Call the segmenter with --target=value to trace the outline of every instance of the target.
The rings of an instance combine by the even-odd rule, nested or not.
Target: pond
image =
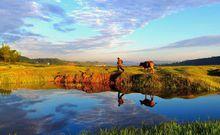
[[[138,127],[143,124],[152,125],[167,121],[188,122],[199,120],[215,120],[220,119],[220,94],[202,96],[190,99],[176,98],[166,99],[155,96],[145,95],[138,93],[123,94],[118,92],[109,91],[97,93],[87,93],[83,91],[72,89],[67,90],[63,89],[34,90],[26,89],[18,89],[13,91],[9,94],[0,94],[0,134],[7,134],[11,133],[22,134],[79,134],[81,131],[86,130],[93,132],[100,128],[109,128],[117,126],[120,127],[134,126]]]

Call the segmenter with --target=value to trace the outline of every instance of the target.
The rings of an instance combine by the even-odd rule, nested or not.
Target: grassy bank
[[[141,128],[131,128],[133,127],[128,128],[124,128],[120,129],[116,128],[110,129],[102,129],[96,134],[103,135],[181,135],[216,135],[220,134],[220,122],[218,121],[211,121],[207,122],[198,122],[183,124],[178,124],[175,122],[164,123],[156,126],[144,126]],[[83,132],[82,134],[87,135],[91,134],[88,132]]]
[[[70,65],[62,66],[50,66],[44,65],[28,64],[24,63],[14,64],[10,64],[0,63],[0,84],[15,83],[28,83],[47,82],[54,81],[54,77],[56,76],[58,72],[63,75],[71,75],[80,74],[81,72],[94,73],[103,73],[110,74],[115,71],[116,67],[97,67],[93,66],[89,67],[81,66],[68,66]],[[138,70],[140,69],[139,68],[133,67],[128,67],[130,68],[126,68],[126,72],[130,74],[135,74],[140,73],[138,74],[143,74],[143,72]]]
[[[125,67],[125,72],[120,75],[114,80],[117,85],[117,89],[121,90],[126,89],[123,91],[130,90],[144,93],[152,91],[160,93],[164,91],[164,94],[172,95],[172,93],[187,94],[199,92],[213,92],[220,91],[220,78],[218,70],[220,66],[165,66],[161,67],[156,67],[156,72],[154,75],[146,74],[146,71],[139,67]],[[98,67],[92,66],[88,67],[80,66],[56,66],[36,65],[21,63],[12,65],[8,64],[0,63],[0,82],[1,86],[6,86],[9,84],[15,84],[36,83],[53,82],[55,77],[58,73],[64,76],[68,76],[72,77],[73,82],[82,83],[98,83],[102,81],[109,81],[111,76],[115,71],[117,67]]]

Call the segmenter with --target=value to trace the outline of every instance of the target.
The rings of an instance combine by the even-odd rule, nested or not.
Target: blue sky
[[[20,50],[23,55],[30,57],[55,57],[68,60],[93,61],[112,61],[119,56],[126,60],[144,60],[146,59],[176,61],[195,58],[215,56],[220,55],[220,40],[220,0],[169,0],[171,1],[162,0],[80,0],[0,0],[0,16],[5,19],[1,20],[0,33],[0,41],[8,43],[14,48]]]
[[[142,28],[137,29],[134,33],[126,37],[129,39],[129,38],[137,42],[141,47],[145,48],[150,47],[148,48],[153,48],[159,46],[163,46],[173,42],[175,42],[196,37],[211,35],[218,35],[220,32],[220,4],[216,4],[208,6],[186,9],[185,10],[166,16],[167,17],[157,19],[150,22],[149,23],[149,24]]]

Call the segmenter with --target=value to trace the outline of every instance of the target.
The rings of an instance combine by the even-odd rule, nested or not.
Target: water
[[[211,95],[199,97],[191,99],[174,98],[170,99],[165,99],[155,96],[153,100],[157,104],[153,107],[146,106],[140,104],[140,100],[145,99],[145,95],[137,93],[126,94],[121,97],[124,102],[119,107],[118,92],[87,93],[75,89],[67,90],[60,89],[40,90],[33,90],[19,89],[7,95],[0,95],[0,134],[7,134],[11,133],[24,134],[77,134],[84,130],[88,130],[93,132],[100,128],[110,128],[114,126],[124,127],[131,126],[140,126],[144,123],[149,125],[156,124],[167,121],[188,122],[198,120],[215,120],[220,119],[220,95]],[[149,94],[146,98],[150,99]]]

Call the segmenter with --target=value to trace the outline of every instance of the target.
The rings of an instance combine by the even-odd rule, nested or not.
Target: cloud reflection
[[[124,127],[127,126],[139,126],[143,123],[148,124],[153,124],[157,123],[168,120],[162,116],[148,112],[143,108],[141,106],[137,106],[132,100],[125,99],[125,103],[122,107],[118,107],[117,98],[117,93],[110,92],[106,92],[95,94],[88,94],[81,91],[29,91],[19,91],[9,96],[5,97],[0,97],[0,130],[0,134],[6,134],[13,133],[22,134],[26,133],[37,134],[45,133],[49,134],[58,133],[78,133],[82,130],[93,130],[101,128],[108,128],[114,126]],[[38,115],[38,117],[34,117],[33,113]],[[77,101],[79,97],[80,101]]]

